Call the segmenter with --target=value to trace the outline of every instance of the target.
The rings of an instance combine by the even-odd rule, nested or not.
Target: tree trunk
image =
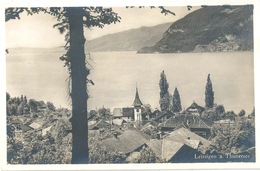
[[[71,120],[72,124],[72,164],[83,164],[88,163],[89,159],[88,146],[88,137],[87,114],[87,100],[86,83],[86,79],[89,74],[89,70],[86,67],[84,48],[85,41],[83,27],[83,17],[82,13],[83,9],[81,8],[72,7],[67,9],[69,22],[70,42],[69,56],[71,63],[71,87],[72,109],[72,116]]]

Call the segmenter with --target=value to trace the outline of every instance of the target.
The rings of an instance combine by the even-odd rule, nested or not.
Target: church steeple
[[[137,85],[136,87],[136,91],[135,98],[133,104],[134,107],[141,107],[143,105],[139,97]]]

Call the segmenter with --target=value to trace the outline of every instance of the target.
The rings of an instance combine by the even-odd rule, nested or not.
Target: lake
[[[92,67],[91,73],[89,77],[96,85],[87,87],[91,97],[88,101],[88,109],[95,109],[103,106],[108,108],[123,107],[131,106],[134,100],[136,85],[138,86],[139,94],[141,101],[145,104],[149,104],[154,108],[159,107],[159,81],[162,70],[165,72],[169,85],[169,92],[172,94],[175,88],[178,88],[183,108],[187,108],[194,101],[204,107],[205,88],[208,73],[210,73],[215,95],[215,103],[224,105],[227,110],[233,110],[238,113],[242,108],[249,114],[254,106],[254,84],[253,61],[253,52],[232,52],[210,53],[190,53],[168,54],[136,54],[136,52],[95,52],[90,55],[91,60],[89,60]],[[27,98],[33,98],[37,100],[52,101],[56,106],[69,107],[70,103],[68,96],[68,83],[65,81],[68,77],[67,69],[63,67],[63,63],[58,57],[62,55],[62,52],[53,52],[29,53],[24,51],[15,53],[11,52],[7,56],[6,60],[7,68],[7,90],[13,98],[13,96],[27,95]]]

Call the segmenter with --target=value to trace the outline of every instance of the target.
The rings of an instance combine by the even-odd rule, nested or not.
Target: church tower
[[[135,97],[133,104],[134,108],[134,121],[142,122],[142,108],[141,106],[143,105],[139,97],[138,90],[137,86],[136,88],[136,92]]]

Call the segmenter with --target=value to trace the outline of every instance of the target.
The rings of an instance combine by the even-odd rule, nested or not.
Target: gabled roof
[[[49,127],[43,129],[42,132],[42,136],[46,135],[48,131],[49,133],[50,131],[52,127],[53,126],[49,126]]]
[[[37,103],[40,108],[47,108],[47,106],[44,101],[38,101]]]
[[[134,108],[122,108],[123,116],[124,117],[134,117]]]
[[[123,119],[113,119],[112,123],[113,121],[113,124],[117,125],[122,126],[123,123],[128,123]]]
[[[143,125],[142,130],[144,130],[150,127],[157,127],[158,125],[158,123],[154,121],[148,121],[147,123]]]
[[[155,155],[161,159],[165,159],[167,161],[171,159],[185,144],[180,142],[172,141],[174,140],[163,139],[157,140],[159,139],[152,139],[148,142],[147,143],[148,147],[155,153]]]
[[[24,124],[20,125],[20,128],[24,131],[22,132],[26,132],[32,129],[32,128],[26,125],[22,125]]]
[[[184,144],[180,142],[173,141],[171,140],[163,139],[162,148],[162,159],[166,159],[166,161],[170,160],[185,144]]]
[[[122,108],[115,108],[113,111],[113,116],[115,117],[119,117],[123,116],[123,112]]]
[[[134,130],[130,131],[127,131],[120,135],[116,138],[115,137],[103,140],[102,143],[107,149],[114,152],[114,151],[121,152],[124,154],[128,154],[128,153],[132,152],[145,144],[151,138],[150,136],[139,131],[135,131]]]
[[[162,127],[167,127],[176,128],[180,126],[178,125],[185,124],[185,127],[194,128],[205,128],[210,129],[213,124],[213,122],[207,119],[202,118],[196,115],[190,114],[179,114],[170,118],[163,123]]]
[[[204,146],[208,146],[212,143],[210,141],[188,130],[184,128],[181,128],[174,131],[167,135],[164,139],[172,140],[178,142],[185,144],[194,149],[197,149],[200,144],[202,144]]]
[[[148,140],[150,141],[146,143],[150,149],[154,152],[156,156],[167,161],[173,158],[182,147],[187,146],[192,149],[194,149],[198,150],[198,149],[200,145],[209,146],[211,142],[195,134],[184,128],[181,128],[177,130],[172,132],[163,139],[157,140],[158,139],[154,139]]]
[[[146,143],[149,148],[154,152],[157,157],[162,158],[162,141],[163,143],[162,139],[158,140],[159,139],[151,139]]]
[[[206,109],[204,107],[200,106],[195,102],[193,100],[193,102],[190,107],[189,106],[186,110],[188,111],[193,109],[197,109],[200,113],[204,111]]]
[[[168,118],[174,115],[174,113],[171,113],[173,112],[166,110],[168,111],[164,111],[162,112],[157,116],[156,117],[154,120],[157,121],[162,118],[162,117],[167,116],[167,118]]]
[[[34,129],[34,130],[38,129],[43,125],[41,125],[38,123],[34,122],[32,123],[28,126]]]
[[[132,106],[137,107],[141,107],[143,105],[139,97],[138,90],[136,86],[136,93],[134,101]]]
[[[89,128],[90,130],[94,129],[98,129],[107,128],[111,125],[103,120],[101,120],[99,121],[95,124],[94,125],[90,125]]]
[[[97,122],[93,120],[89,121],[88,122],[88,126],[90,126],[96,124]]]

